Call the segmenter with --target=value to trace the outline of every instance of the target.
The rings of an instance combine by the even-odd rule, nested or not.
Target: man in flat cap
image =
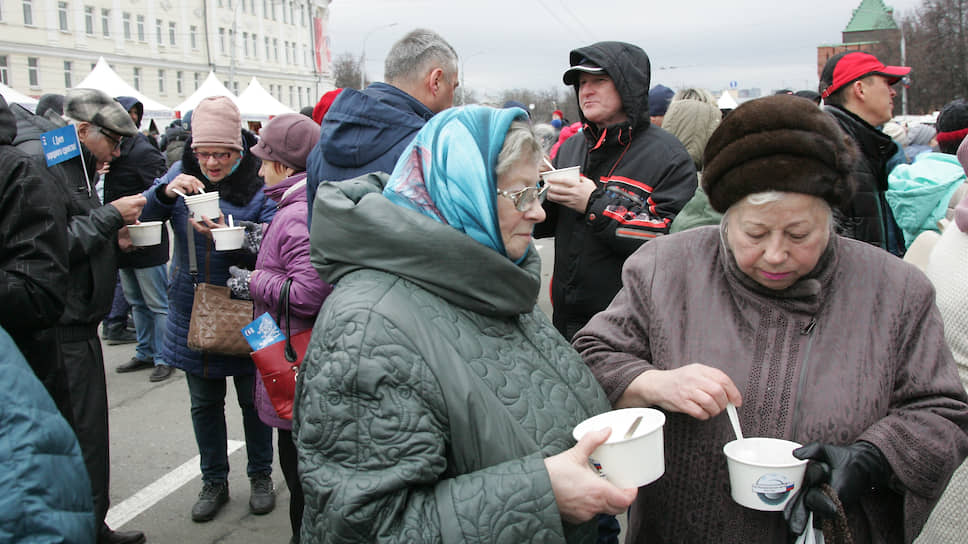
[[[69,276],[65,309],[56,326],[48,331],[53,343],[59,347],[68,379],[74,427],[91,481],[98,529],[97,544],[137,544],[145,541],[145,535],[139,531],[119,532],[111,530],[104,522],[109,503],[109,477],[108,410],[102,347],[97,332],[98,325],[110,309],[117,271],[115,241],[121,228],[137,221],[146,199],[140,195],[124,196],[102,206],[94,187],[98,168],[118,156],[122,138],[133,136],[137,130],[129,115],[119,103],[103,92],[92,89],[70,89],[65,96],[64,115],[66,122],[75,126],[81,147],[81,155],[48,168],[68,200],[67,211],[69,259]],[[44,157],[44,152],[39,140],[41,134],[61,127],[51,119],[15,112],[18,117],[18,147],[38,157]]]
[[[819,90],[825,104],[824,110],[835,118],[845,132],[859,148],[862,156],[855,166],[854,174],[857,184],[857,191],[852,201],[842,213],[840,228],[843,235],[876,245],[901,257],[905,250],[903,236],[894,218],[885,196],[888,188],[887,162],[897,151],[897,145],[879,128],[893,117],[893,99],[897,92],[892,87],[911,71],[910,67],[886,66],[873,55],[859,51],[841,52],[828,59],[821,74]]]

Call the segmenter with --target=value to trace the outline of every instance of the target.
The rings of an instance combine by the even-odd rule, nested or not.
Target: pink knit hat
[[[239,150],[243,150],[241,131],[241,115],[239,110],[232,100],[224,96],[216,96],[203,99],[193,111],[192,116],[192,149],[202,146],[216,146],[227,147]]]

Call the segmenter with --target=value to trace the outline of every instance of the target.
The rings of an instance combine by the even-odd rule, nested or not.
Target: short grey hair
[[[389,52],[385,61],[384,74],[384,80],[391,85],[395,82],[412,81],[417,80],[433,68],[439,67],[449,74],[455,74],[457,70],[458,56],[453,47],[436,32],[426,29],[415,29],[406,35],[394,44]]]
[[[740,202],[745,202],[754,206],[759,206],[780,201],[786,198],[792,194],[801,194],[783,191],[769,190],[750,194],[733,204],[724,214],[721,220],[721,224],[724,225],[728,222],[728,217],[733,206]],[[834,211],[827,201],[819,197],[815,197],[822,202],[823,202],[828,213],[828,225],[833,234],[836,230],[838,221]]]
[[[501,176],[511,169],[518,161],[526,158],[536,160],[543,154],[541,145],[530,123],[524,120],[515,120],[511,124],[506,135],[502,148],[498,156],[496,167],[496,175]]]
[[[712,93],[705,89],[701,88],[683,88],[675,93],[672,99],[672,102],[683,100],[696,100],[713,105],[718,107],[718,104]]]

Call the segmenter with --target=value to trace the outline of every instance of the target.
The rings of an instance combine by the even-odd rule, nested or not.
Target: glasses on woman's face
[[[111,135],[102,128],[98,126],[94,126],[101,134],[112,146],[112,150],[118,149],[122,142],[122,137],[115,137]]]
[[[520,212],[525,212],[529,210],[536,199],[540,203],[544,202],[549,185],[539,180],[538,185],[526,188],[513,192],[509,192],[505,190],[497,190],[497,195],[510,199],[514,205],[516,210]]]
[[[231,152],[206,152],[194,151],[194,157],[200,162],[205,162],[210,159],[214,159],[220,162],[227,160],[231,156]]]

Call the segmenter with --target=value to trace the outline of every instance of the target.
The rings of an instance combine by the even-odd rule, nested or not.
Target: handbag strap
[[[281,288],[279,299],[277,303],[277,321],[281,321],[284,314],[285,318],[285,336],[286,340],[285,355],[288,362],[293,363],[297,360],[298,355],[292,345],[291,338],[291,324],[289,301],[289,295],[292,279],[287,277]]]
[[[194,235],[194,230],[191,224],[191,219],[186,219],[186,234],[188,250],[189,266],[189,272],[192,277],[193,286],[197,286],[198,274]]]

